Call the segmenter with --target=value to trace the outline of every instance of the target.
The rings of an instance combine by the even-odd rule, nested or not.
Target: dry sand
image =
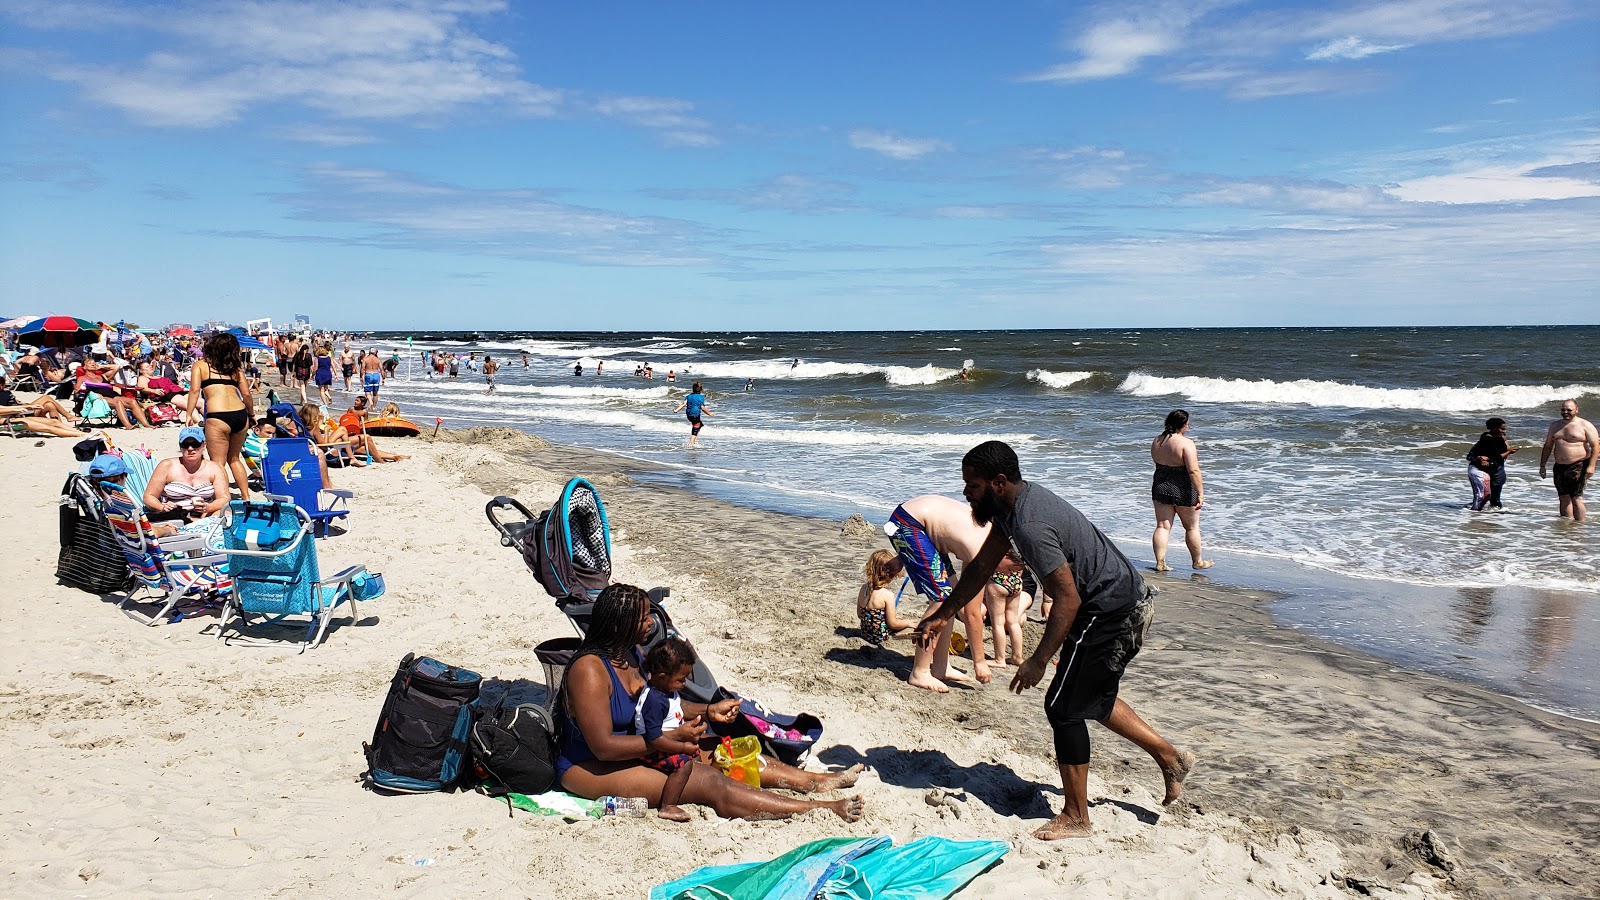
[[[1540,713],[1485,691],[1399,668],[1272,626],[1260,595],[1166,577],[1150,642],[1125,679],[1123,696],[1166,736],[1202,755],[1182,802],[1163,811],[1158,775],[1146,756],[1096,728],[1090,839],[1043,844],[1028,835],[1060,802],[1039,691],[1013,697],[998,684],[936,697],[905,686],[906,652],[869,649],[854,634],[853,598],[860,562],[882,539],[832,523],[753,512],[669,489],[639,487],[625,474],[638,464],[493,428],[388,444],[413,460],[334,474],[358,492],[348,534],[319,542],[323,567],[362,563],[385,574],[390,590],[306,655],[219,645],[212,615],[146,629],[100,598],[54,582],[57,495],[72,462],[67,441],[0,440],[8,497],[0,535],[8,549],[0,631],[0,745],[12,770],[3,804],[5,896],[445,896],[632,897],[701,865],[769,858],[811,839],[841,835],[1010,840],[1015,849],[960,896],[1205,897],[1469,896],[1592,897],[1600,894],[1600,728]],[[427,653],[539,697],[536,643],[573,632],[513,551],[499,547],[481,512],[490,495],[511,493],[536,510],[548,505],[567,476],[580,474],[602,486],[617,544],[615,580],[673,587],[669,608],[725,684],[783,711],[818,713],[827,729],[812,766],[867,762],[865,820],[848,826],[822,811],[785,822],[722,821],[699,807],[685,826],[648,818],[565,823],[517,813],[477,794],[382,797],[361,788],[362,754],[395,664],[405,652]],[[143,432],[160,457],[175,453],[175,431]]]

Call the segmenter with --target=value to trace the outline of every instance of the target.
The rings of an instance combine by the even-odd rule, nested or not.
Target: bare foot
[[[1171,568],[1163,561],[1158,560],[1154,567],[1154,571],[1163,572],[1171,571]]]
[[[825,807],[830,809],[843,820],[849,824],[858,821],[864,816],[864,800],[858,795],[839,800],[823,803]]]
[[[1162,771],[1165,783],[1166,794],[1162,802],[1163,806],[1169,805],[1176,801],[1182,793],[1184,780],[1192,770],[1197,760],[1196,754],[1187,750],[1178,751],[1176,765],[1170,768],[1162,766]]]
[[[1197,562],[1193,563],[1193,568],[1197,570],[1201,570],[1210,568],[1214,565],[1214,561],[1210,560],[1202,560]]]
[[[1021,667],[1025,662],[1021,659],[1007,660],[1007,665],[1010,667]]]
[[[815,791],[825,791],[851,787],[858,781],[861,774],[864,770],[864,764],[859,763],[842,771],[828,774],[817,781]]]
[[[942,673],[934,673],[934,677],[947,682],[970,683],[973,679],[965,673],[957,669],[952,668],[948,668]]]
[[[691,821],[691,817],[689,813],[677,805],[667,805],[659,808],[657,815],[659,818],[676,822],[687,822]]]
[[[1092,827],[1089,823],[1068,819],[1064,813],[1053,818],[1048,822],[1034,831],[1032,836],[1045,841],[1088,837],[1092,832]]]
[[[918,673],[914,672],[907,681],[909,685],[938,693],[946,693],[950,690],[943,682],[929,673]]]

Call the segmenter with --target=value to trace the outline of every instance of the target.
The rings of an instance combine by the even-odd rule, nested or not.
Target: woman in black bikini
[[[1163,432],[1153,441],[1150,451],[1155,466],[1151,494],[1157,520],[1152,539],[1156,571],[1170,571],[1165,559],[1174,517],[1181,521],[1185,530],[1185,542],[1191,554],[1193,569],[1207,569],[1214,563],[1202,557],[1198,513],[1204,501],[1204,490],[1195,443],[1186,436],[1190,416],[1184,409],[1170,411],[1165,420]]]
[[[213,462],[225,460],[241,499],[249,499],[248,471],[241,455],[248,429],[254,419],[250,394],[246,387],[238,341],[231,333],[219,332],[208,337],[203,344],[203,358],[195,362],[192,370],[188,409],[185,420],[186,425],[193,425],[203,402],[207,454]]]

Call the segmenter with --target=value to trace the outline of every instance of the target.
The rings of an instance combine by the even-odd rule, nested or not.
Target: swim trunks
[[[936,548],[923,525],[899,506],[892,513],[889,521],[898,527],[890,537],[890,541],[905,568],[906,573],[919,593],[933,601],[943,601],[954,588],[954,567],[948,557]]]
[[[1055,674],[1045,695],[1047,718],[1053,725],[1086,720],[1103,720],[1110,715],[1117,699],[1121,677],[1127,665],[1139,651],[1153,616],[1153,593],[1147,588],[1142,600],[1128,614],[1114,617],[1090,616],[1079,628],[1077,620],[1063,645]]]
[[[381,374],[374,372],[364,373],[363,380],[364,391],[374,393],[378,392],[381,385],[382,379]]]
[[[1172,506],[1189,507],[1197,506],[1198,496],[1188,470],[1182,466],[1168,466],[1156,463],[1151,492],[1153,502]]]
[[[1555,463],[1553,467],[1553,481],[1559,496],[1574,497],[1582,497],[1588,478],[1587,469],[1587,460],[1580,460],[1574,463],[1568,464]]]
[[[703,427],[702,419],[698,416],[689,416],[688,421],[691,425],[691,431],[692,435],[698,435]]]

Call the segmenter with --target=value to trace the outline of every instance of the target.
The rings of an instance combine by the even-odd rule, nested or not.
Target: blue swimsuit
[[[587,743],[577,722],[571,715],[563,712],[565,719],[560,750],[555,763],[556,783],[560,784],[567,771],[576,764],[597,759]],[[609,659],[600,656],[613,682],[609,703],[614,734],[635,734],[635,703],[637,695],[630,698]],[[634,651],[634,665],[642,670],[642,663]]]

